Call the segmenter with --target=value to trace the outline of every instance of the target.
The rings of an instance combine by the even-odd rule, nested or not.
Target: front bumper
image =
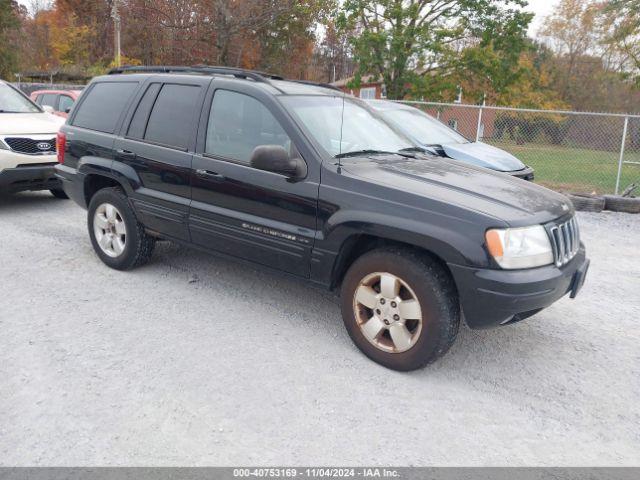
[[[577,295],[584,283],[590,263],[586,256],[584,247],[582,244],[579,251],[571,262],[560,268],[552,265],[528,270],[502,270],[482,269],[448,264],[456,282],[465,319],[470,328],[478,329],[495,327],[517,322],[537,313],[569,293],[572,299]]]
[[[15,168],[8,168],[0,171],[0,192],[16,193],[22,191],[48,190],[61,188],[61,183],[55,176],[54,164],[32,165],[19,166]]]

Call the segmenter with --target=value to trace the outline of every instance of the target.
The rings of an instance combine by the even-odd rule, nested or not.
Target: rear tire
[[[60,199],[67,199],[69,198],[65,192],[61,189],[50,189],[50,192],[55,198]]]
[[[107,266],[119,270],[129,270],[147,263],[151,257],[155,246],[155,238],[147,234],[142,224],[137,219],[127,197],[119,187],[110,187],[98,191],[91,199],[88,211],[88,229],[92,244],[98,256]]]
[[[407,371],[422,368],[445,354],[454,342],[459,328],[460,310],[457,291],[450,275],[442,266],[427,255],[410,249],[398,248],[385,248],[369,252],[356,260],[345,275],[341,290],[341,308],[346,329],[357,347],[370,359],[392,370]]]

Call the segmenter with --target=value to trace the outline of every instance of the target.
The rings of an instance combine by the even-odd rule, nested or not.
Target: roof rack
[[[252,80],[256,82],[271,84],[271,80],[285,80],[289,82],[298,83],[305,85],[312,85],[342,92],[338,87],[324,83],[312,82],[308,80],[292,80],[273,74],[233,67],[219,67],[208,65],[179,66],[161,65],[156,66],[134,65],[123,65],[125,66],[113,68],[109,70],[108,75],[117,75],[123,73],[195,73],[206,74],[230,75],[234,77]]]
[[[127,73],[189,73],[212,74],[229,75],[237,78],[250,79],[262,83],[269,83],[269,80],[284,80],[284,78],[278,76],[255,71],[231,67],[223,67],[203,65],[187,66],[134,66],[129,65],[113,68],[108,73],[109,75]]]
[[[188,73],[211,74],[229,75],[237,78],[250,79],[260,83],[272,84],[270,80],[277,80],[288,81],[301,84],[317,86],[334,90],[341,91],[339,88],[329,84],[315,82],[304,80],[297,80],[285,79],[284,77],[272,74],[251,70],[233,67],[201,65],[187,66],[134,66],[128,65],[110,69],[108,73],[110,75],[126,73]]]
[[[317,86],[337,91],[341,92],[343,91],[339,88],[333,85],[326,83],[309,81],[307,80],[295,80],[287,79],[287,81],[288,81],[301,84],[313,86]]]

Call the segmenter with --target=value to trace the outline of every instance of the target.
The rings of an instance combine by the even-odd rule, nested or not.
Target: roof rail
[[[119,67],[113,68],[108,72],[109,75],[127,73],[189,73],[212,74],[229,75],[238,78],[250,79],[262,83],[269,83],[269,80],[283,80],[283,77],[245,69],[230,67],[210,66],[206,65],[184,66],[134,66],[128,65]]]
[[[211,74],[229,75],[237,78],[250,79],[260,83],[271,84],[271,80],[284,80],[296,83],[321,87],[343,92],[338,87],[325,83],[321,83],[304,80],[300,80],[286,79],[282,76],[251,70],[233,67],[201,65],[187,66],[134,66],[128,65],[119,67],[113,68],[108,72],[109,75],[127,73],[188,73]]]
[[[327,83],[310,81],[306,80],[295,80],[287,79],[287,81],[288,81],[301,84],[313,86],[317,86],[337,91],[342,92],[343,92],[341,89],[333,85]]]

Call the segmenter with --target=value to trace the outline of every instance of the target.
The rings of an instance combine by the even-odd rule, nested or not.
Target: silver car
[[[408,105],[384,100],[376,100],[367,102],[383,116],[385,120],[391,123],[430,153],[509,174],[530,181],[534,179],[534,171],[508,152],[482,142],[471,141],[456,131],[424,112]]]

